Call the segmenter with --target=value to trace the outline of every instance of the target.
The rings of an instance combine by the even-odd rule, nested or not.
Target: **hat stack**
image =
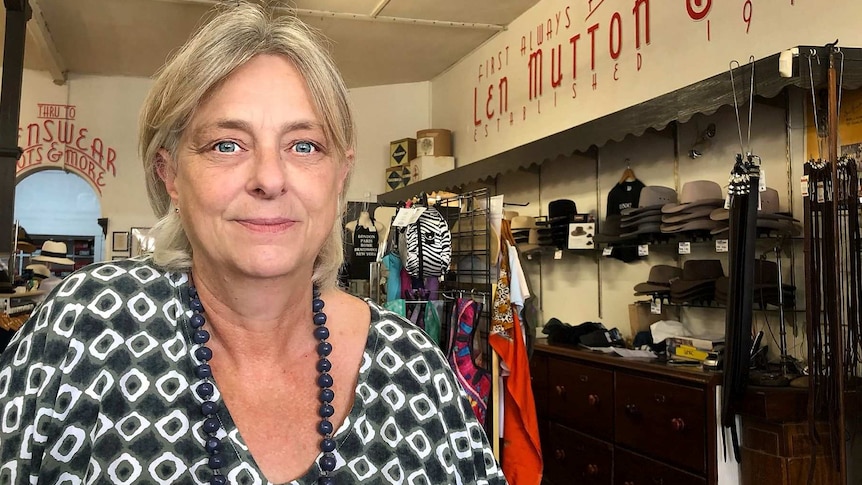
[[[681,191],[679,203],[667,204],[661,208],[661,231],[666,234],[674,234],[698,231],[704,231],[709,232],[725,225],[710,218],[712,211],[723,206],[725,202],[720,185],[715,182],[707,180],[699,180],[685,183]]]
[[[682,270],[676,266],[664,265],[654,265],[650,270],[647,282],[638,283],[634,286],[635,296],[641,296],[648,295],[659,298],[668,298],[670,294],[672,282],[678,279],[682,276]]]
[[[27,232],[20,224],[17,228],[16,243],[16,249],[26,253],[31,253],[35,251],[36,247],[34,243],[30,238]]]
[[[559,249],[563,249],[567,248],[569,223],[574,222],[574,217],[577,211],[575,202],[567,199],[559,199],[549,202],[548,208],[548,216],[546,220],[542,221],[535,221],[538,227],[538,244],[542,246],[553,246]]]
[[[621,227],[623,215],[617,214],[615,215],[608,215],[602,225],[599,233],[594,238],[595,243],[613,244],[622,243],[636,240],[636,235],[623,236],[625,229]]]
[[[637,207],[623,210],[621,216],[620,228],[624,231],[620,237],[634,237],[642,235],[652,235],[661,234],[662,206],[677,203],[677,194],[675,190],[667,187],[659,186],[646,186],[641,190]]]
[[[540,249],[538,242],[538,228],[534,217],[526,216],[516,216],[511,219],[511,231],[517,248],[523,253],[531,252]]]
[[[720,260],[689,260],[684,263],[681,277],[671,282],[670,289],[670,302],[675,303],[691,303],[710,302],[715,299],[717,280],[725,275]]]
[[[779,280],[778,275],[778,266],[776,262],[764,260],[755,260],[754,273],[754,295],[753,302],[762,306],[767,305],[780,306],[778,287]],[[717,279],[716,286],[716,302],[726,305],[728,296],[728,289],[729,279],[725,277]],[[781,285],[783,294],[781,296],[785,308],[791,308],[795,306],[795,286],[786,284]]]
[[[781,212],[779,208],[779,195],[777,190],[772,188],[767,188],[760,193],[760,208],[757,212],[756,226],[758,231],[769,232],[776,232],[783,234],[797,235],[801,233],[798,220],[794,219],[789,213]],[[710,218],[723,224],[719,227],[710,232],[715,235],[727,232],[729,227],[729,211],[722,207],[716,209],[710,213]]]

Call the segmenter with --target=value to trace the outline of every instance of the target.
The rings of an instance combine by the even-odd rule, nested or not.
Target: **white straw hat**
[[[32,260],[37,261],[50,262],[62,265],[74,265],[74,261],[67,257],[67,247],[65,243],[48,240],[44,242],[39,255],[32,258]]]

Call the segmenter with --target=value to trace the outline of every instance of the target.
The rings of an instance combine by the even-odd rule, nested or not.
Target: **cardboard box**
[[[442,129],[428,129],[417,131],[417,156],[453,156],[452,143],[452,135],[450,130]]]
[[[390,153],[389,166],[394,167],[407,164],[411,159],[416,158],[417,140],[414,138],[406,138],[390,142]]]
[[[454,157],[448,156],[437,157],[433,156],[421,156],[410,161],[411,178],[410,183],[429,178],[444,172],[454,170],[455,166],[455,161]]]
[[[411,174],[409,165],[405,164],[394,167],[387,168],[385,176],[386,178],[386,192],[401,188],[407,185],[411,179]]]

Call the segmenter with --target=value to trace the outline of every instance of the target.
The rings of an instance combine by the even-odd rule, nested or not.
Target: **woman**
[[[37,475],[40,483],[131,483],[139,481],[166,483],[504,483],[484,434],[440,353],[421,332],[393,315],[336,289],[334,284],[342,258],[340,217],[345,189],[353,163],[353,124],[342,80],[324,50],[299,20],[286,16],[274,18],[259,7],[243,3],[217,14],[159,73],[142,110],[140,142],[150,202],[159,218],[153,256],[91,266],[68,277],[49,297],[0,358],[0,483],[19,483]]]

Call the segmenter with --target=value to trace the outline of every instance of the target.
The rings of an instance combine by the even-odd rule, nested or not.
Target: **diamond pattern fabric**
[[[200,382],[194,374],[196,363],[188,318],[192,315],[187,297],[188,274],[163,272],[146,257],[92,265],[71,275],[40,306],[0,356],[0,485],[26,483],[54,484],[137,483],[179,484],[208,483],[212,473],[207,464],[199,398],[194,391]],[[487,439],[442,353],[423,332],[402,318],[369,302],[372,319],[351,411],[334,436],[337,441],[335,479],[338,484],[367,483],[396,484],[505,484],[505,480],[493,457]],[[226,444],[224,473],[231,484],[267,484],[218,393],[217,381],[214,399],[219,401],[222,426],[217,434]],[[317,463],[292,484],[314,484],[320,474]]]

